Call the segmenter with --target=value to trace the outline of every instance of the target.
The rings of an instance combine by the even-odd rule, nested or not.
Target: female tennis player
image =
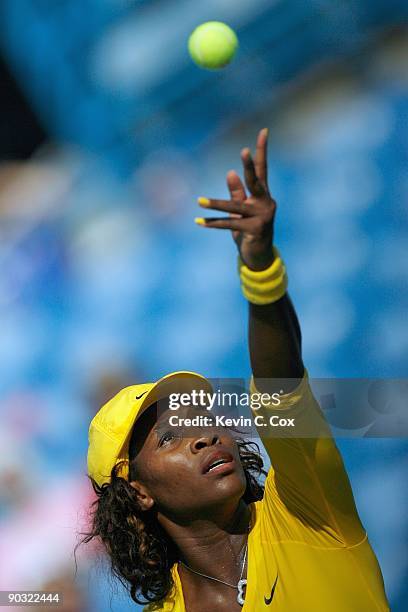
[[[279,404],[263,399],[261,408],[256,411],[259,433],[272,465],[262,486],[263,464],[256,445],[211,422],[198,429],[184,429],[173,424],[169,399],[212,390],[206,378],[191,372],[174,372],[156,382],[126,387],[101,408],[92,421],[89,434],[88,471],[96,493],[91,531],[84,540],[100,539],[109,555],[113,572],[123,582],[135,602],[144,603],[146,611],[201,612],[262,612],[369,612],[389,610],[379,566],[357,513],[350,484],[338,451],[312,392],[301,354],[301,333],[296,313],[287,292],[286,268],[273,240],[276,204],[269,192],[267,178],[267,129],[259,132],[254,159],[248,147],[241,151],[245,184],[233,170],[227,175],[230,200],[199,198],[202,208],[228,213],[224,218],[195,219],[204,228],[230,230],[238,248],[241,288],[249,304],[249,350],[252,369],[251,392],[268,394],[279,380]],[[272,435],[271,414],[296,425],[296,435]],[[197,408],[186,402],[177,412],[178,419],[189,418]]]

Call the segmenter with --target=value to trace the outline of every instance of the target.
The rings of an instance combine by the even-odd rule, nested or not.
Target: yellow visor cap
[[[89,476],[93,478],[99,486],[110,481],[112,468],[120,461],[125,461],[119,475],[124,478],[128,478],[128,448],[133,427],[140,416],[149,406],[173,393],[187,393],[197,389],[212,393],[211,383],[204,377],[196,373],[187,371],[180,371],[166,375],[154,383],[147,383],[126,387],[120,391],[100,409],[92,420],[89,429],[89,441],[87,462]]]

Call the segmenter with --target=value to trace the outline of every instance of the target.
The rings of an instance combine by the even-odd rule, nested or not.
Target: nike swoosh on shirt
[[[278,579],[278,574],[272,587],[270,597],[268,598],[264,596],[264,601],[266,605],[270,605],[273,599],[277,583]]]
[[[138,400],[142,398],[147,392],[147,391],[141,394],[142,395],[135,396],[135,399]]]

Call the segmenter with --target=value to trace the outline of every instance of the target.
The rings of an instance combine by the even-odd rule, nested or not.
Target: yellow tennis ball
[[[238,47],[238,39],[235,33],[229,26],[222,22],[214,21],[209,21],[198,26],[192,33],[189,38],[188,45],[189,52],[193,60],[198,66],[212,70],[221,68],[230,63],[234,56]]]

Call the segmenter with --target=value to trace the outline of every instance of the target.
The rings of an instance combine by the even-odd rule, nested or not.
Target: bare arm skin
[[[266,269],[273,261],[273,250],[274,224],[277,206],[269,191],[267,179],[267,146],[268,130],[263,128],[258,135],[254,160],[248,148],[244,148],[241,152],[246,188],[236,172],[231,170],[226,176],[231,200],[199,199],[200,205],[207,209],[219,210],[229,213],[229,217],[221,218],[205,218],[205,227],[231,230],[241,258],[249,268],[258,271]],[[304,371],[301,353],[301,330],[295,310],[287,292],[282,298],[272,304],[264,305],[249,304],[249,348],[252,370],[255,380],[272,378],[283,379],[293,379],[284,381],[283,389],[286,394],[294,389],[299,383]],[[267,381],[259,381],[258,386],[260,391],[268,391]]]

